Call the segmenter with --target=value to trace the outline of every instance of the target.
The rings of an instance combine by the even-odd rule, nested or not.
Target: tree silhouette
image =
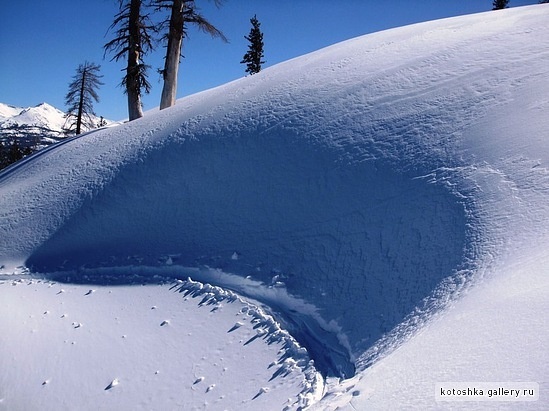
[[[65,97],[65,103],[67,106],[67,111],[66,115],[68,123],[67,129],[72,130],[75,126],[77,135],[81,133],[82,125],[88,129],[94,128],[96,126],[93,122],[94,111],[93,106],[93,102],[99,102],[99,97],[96,90],[103,84],[100,80],[101,76],[98,74],[100,70],[100,66],[86,61],[84,64],[80,64],[69,86],[69,90]]]
[[[496,10],[503,9],[508,7],[509,0],[493,0],[493,9],[491,10]]]
[[[263,49],[264,45],[263,40],[263,34],[260,29],[260,23],[255,14],[254,17],[250,20],[252,27],[248,36],[244,36],[249,42],[249,48],[240,64],[247,64],[246,72],[250,74],[258,73],[261,69],[261,65],[266,62],[261,60],[264,56]]]
[[[147,70],[148,66],[143,63],[143,56],[153,49],[153,39],[150,33],[155,31],[155,26],[151,24],[148,14],[142,14],[142,0],[119,0],[120,10],[109,29],[117,28],[114,39],[104,45],[105,52],[115,52],[114,56],[111,60],[117,61],[123,57],[127,58],[126,74],[123,78],[122,84],[128,97],[128,109],[130,121],[143,116],[141,96],[143,90],[148,93],[151,87],[147,79]]]
[[[5,142],[0,141],[0,170],[7,167],[11,164],[19,160],[28,155],[32,154],[33,150],[30,146],[23,147],[19,145],[17,137],[12,137],[10,142],[7,141]]]

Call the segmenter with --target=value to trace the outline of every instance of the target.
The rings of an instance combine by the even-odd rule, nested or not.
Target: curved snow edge
[[[291,372],[293,368],[298,367],[302,372],[305,378],[304,389],[297,395],[298,401],[295,405],[300,409],[307,408],[322,398],[324,391],[324,380],[321,375],[316,369],[306,349],[299,344],[286,330],[282,329],[273,317],[265,312],[262,308],[242,298],[238,294],[214,285],[193,280],[189,277],[185,280],[176,280],[170,289],[188,296],[196,297],[203,296],[202,300],[198,305],[209,305],[224,301],[237,301],[245,306],[242,311],[253,318],[252,322],[268,331],[262,338],[269,344],[275,342],[282,343],[281,356],[277,363],[272,365],[280,366],[275,375],[285,375]]]
[[[216,304],[224,301],[229,302],[238,302],[243,305],[242,312],[252,318],[251,322],[258,327],[268,331],[260,337],[268,344],[277,343],[282,344],[279,360],[269,365],[278,367],[274,375],[284,376],[297,369],[301,371],[304,377],[303,390],[296,395],[297,401],[292,405],[299,409],[305,409],[322,399],[325,391],[325,382],[323,376],[317,369],[308,351],[264,309],[259,306],[260,302],[255,303],[231,290],[204,282],[194,280],[189,276],[184,280],[178,279],[179,275],[173,273],[174,267],[148,267],[140,266],[131,268],[129,273],[127,267],[102,267],[98,269],[88,269],[82,268],[78,273],[69,271],[65,272],[48,273],[47,281],[71,283],[73,279],[95,282],[99,280],[105,284],[116,285],[121,281],[125,283],[131,279],[133,284],[149,283],[153,282],[167,284],[171,284],[170,290],[195,298],[202,297],[199,306]],[[17,274],[0,275],[0,282],[8,281],[14,283],[35,279],[45,279],[44,275],[27,269]],[[179,267],[182,271],[178,274],[188,274],[199,273],[198,269]],[[156,273],[152,275],[145,275],[144,271]],[[166,268],[171,272],[171,276],[167,273]]]

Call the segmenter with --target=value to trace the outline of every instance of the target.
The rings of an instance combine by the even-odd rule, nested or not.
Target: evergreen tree
[[[92,117],[95,115],[93,108],[93,101],[99,102],[99,97],[96,90],[103,84],[100,80],[101,76],[99,74],[100,66],[93,63],[85,62],[84,64],[80,64],[72,81],[69,85],[69,90],[65,98],[65,103],[67,106],[67,111],[66,116],[69,121],[68,129],[71,130],[76,126],[76,135],[80,134],[82,129],[82,125],[88,129],[95,128]]]
[[[0,170],[1,170],[6,167],[10,164],[9,159],[8,149],[1,140],[0,142]]]
[[[491,10],[496,10],[503,9],[508,7],[509,0],[493,0],[493,9]]]
[[[33,151],[31,147],[21,147],[18,142],[18,138],[12,136],[11,143],[5,142],[7,143],[0,142],[0,170],[19,160],[28,155],[30,155]]]
[[[181,52],[183,41],[188,35],[188,26],[194,25],[200,30],[211,35],[213,37],[218,37],[227,42],[227,40],[223,33],[206,20],[199,12],[194,0],[153,0],[152,3],[156,8],[157,11],[165,10],[169,11],[169,16],[160,25],[160,30],[167,28],[167,32],[163,37],[167,43],[164,69],[160,70],[163,78],[163,87],[160,105],[160,110],[174,105],[176,98],[178,73],[181,56]],[[220,0],[215,0],[216,5],[220,6]]]
[[[250,20],[252,27],[248,36],[244,36],[249,42],[249,48],[240,64],[247,64],[246,72],[250,74],[258,73],[261,69],[261,65],[266,62],[261,60],[264,56],[263,49],[264,45],[263,40],[263,34],[260,29],[260,23],[255,14],[254,17]]]
[[[153,49],[153,39],[150,33],[156,29],[150,22],[148,14],[142,14],[142,0],[119,0],[120,10],[109,29],[117,28],[115,38],[104,45],[105,52],[116,52],[111,60],[118,60],[125,56],[127,60],[126,74],[123,78],[122,84],[128,97],[128,109],[130,121],[143,116],[141,96],[143,90],[148,93],[151,87],[147,79],[147,70],[148,66],[143,63],[143,56]]]

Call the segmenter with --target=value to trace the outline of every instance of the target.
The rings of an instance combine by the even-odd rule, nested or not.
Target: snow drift
[[[138,266],[163,266],[167,276],[182,267],[202,267],[211,280],[217,270],[222,285],[229,273],[240,276],[230,287],[266,303],[313,353],[316,363],[323,364],[323,352],[332,357],[322,371],[348,377],[372,364],[386,348],[400,344],[432,314],[461,295],[468,285],[496,277],[495,269],[513,256],[521,256],[533,235],[538,244],[547,244],[547,169],[549,158],[546,110],[549,106],[549,40],[545,30],[549,7],[536,6],[414,25],[354,39],[272,67],[258,74],[178,101],[175,107],[111,129],[86,134],[33,157],[0,175],[0,261],[6,274],[27,269],[50,277],[79,282],[111,283],[102,273],[108,266],[129,274]],[[299,304],[317,307],[309,312],[295,312]],[[288,303],[267,296],[283,292]],[[245,281],[264,284],[250,292]],[[119,282],[132,281],[120,275]],[[547,279],[537,285],[547,288]]]
[[[431,102],[424,103],[422,122],[415,121],[417,107],[390,114],[375,90],[385,82],[400,84],[409,78],[409,73],[398,76],[386,69],[369,79],[364,74],[369,58],[349,58],[371,49],[366,40],[356,40],[268,70],[253,79],[246,79],[181,101],[176,108],[109,131],[100,131],[72,141],[29,161],[24,169],[5,174],[2,183],[11,223],[4,238],[7,255],[21,255],[25,260],[16,262],[43,273],[116,265],[153,265],[164,256],[173,256],[179,266],[205,265],[260,280],[267,284],[282,282],[290,293],[316,305],[324,319],[335,321],[351,357],[361,352],[402,321],[444,279],[462,268],[468,256],[466,206],[458,195],[421,177],[451,160],[436,151],[441,139],[449,138],[453,131],[436,138],[427,133],[440,118]],[[442,115],[449,116],[447,128],[462,126],[459,111],[449,104]]]

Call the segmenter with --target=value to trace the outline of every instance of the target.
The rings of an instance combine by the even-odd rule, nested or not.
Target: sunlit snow
[[[42,151],[0,173],[0,309],[0,409],[296,409],[309,406],[315,409],[510,409],[518,403],[436,401],[435,384],[445,381],[539,383],[540,400],[519,403],[521,409],[546,409],[549,374],[547,350],[549,297],[549,171],[549,38],[547,28],[549,6],[539,5],[429,22],[356,38],[278,65],[246,78],[180,100],[174,107],[116,127],[91,132]]]

